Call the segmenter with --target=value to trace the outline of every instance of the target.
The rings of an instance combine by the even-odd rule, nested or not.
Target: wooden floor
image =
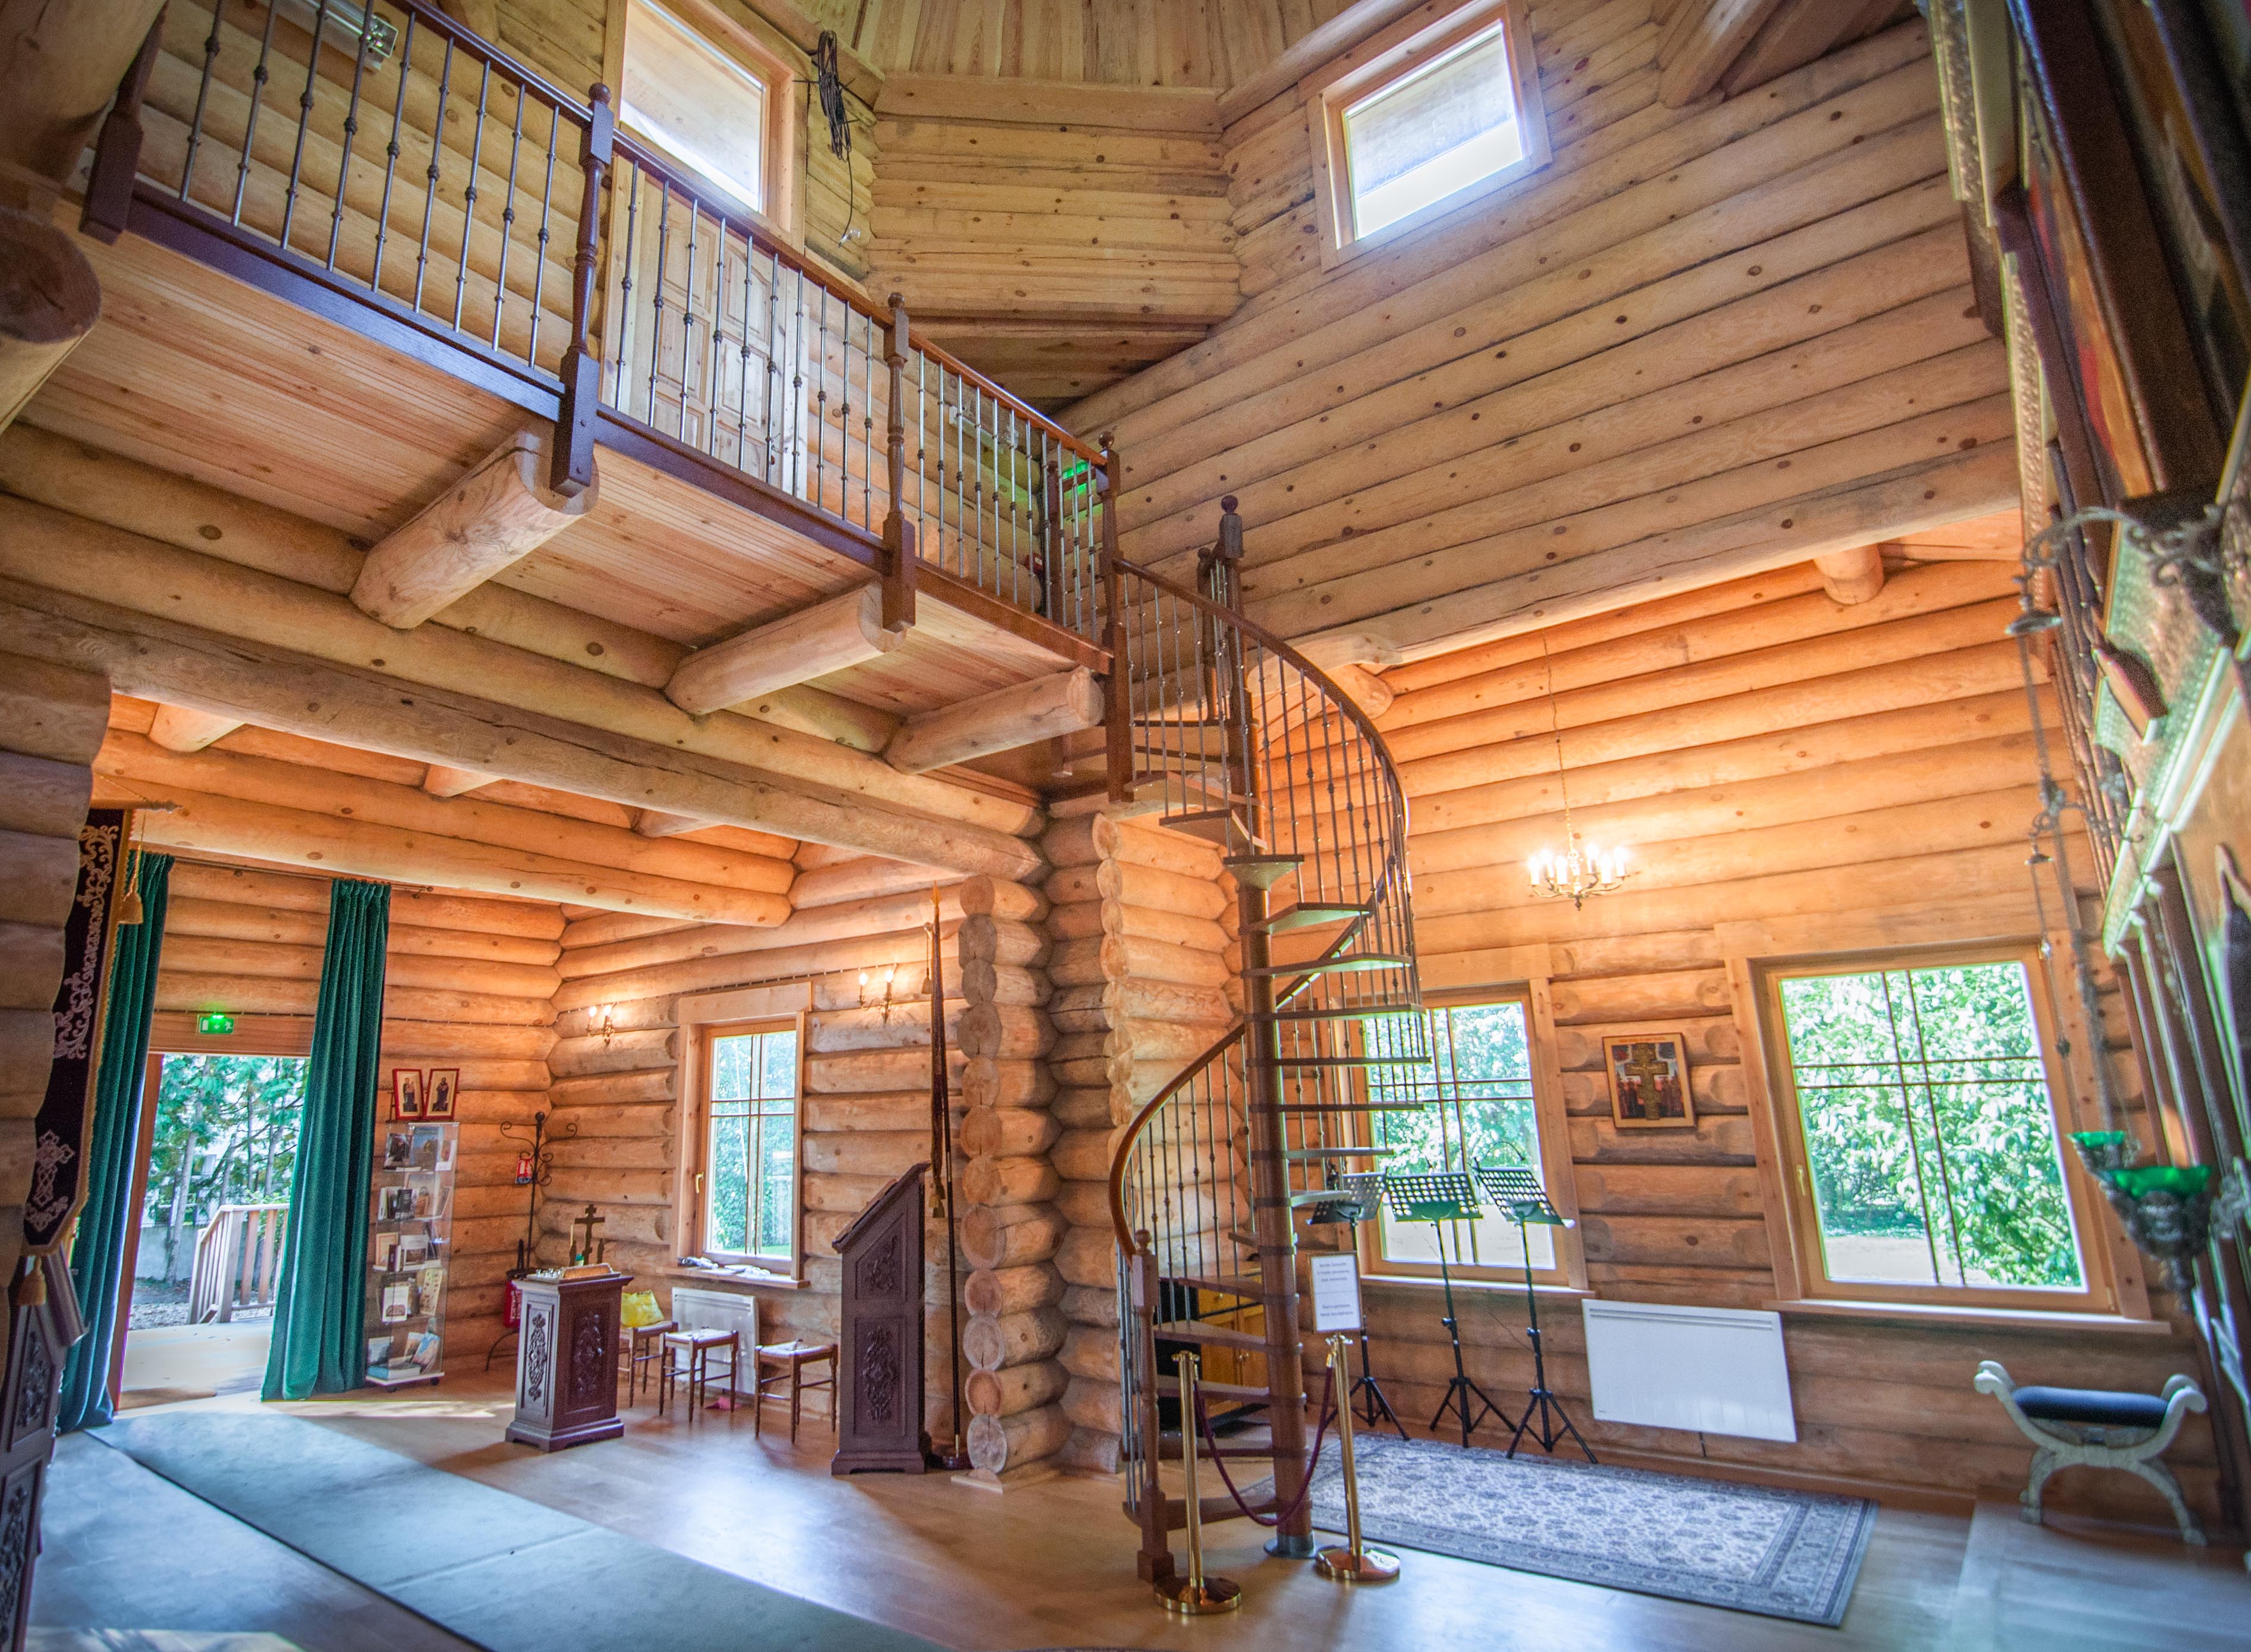
[[[659,1420],[646,1406],[629,1411],[623,1441],[545,1457],[501,1441],[508,1399],[499,1387],[448,1382],[444,1398],[348,1400],[287,1407],[365,1440],[771,1585],[974,1652],[1047,1647],[1226,1648],[1231,1652],[1383,1651],[1444,1647],[1570,1649],[2215,1649],[2251,1647],[2251,1586],[2231,1550],[2199,1555],[2143,1533],[2026,1528],[2010,1505],[1983,1505],[1974,1518],[1886,1508],[1841,1630],[1815,1628],[1409,1552],[1400,1585],[1353,1593],[1262,1553],[1256,1534],[1239,1521],[1215,1528],[1211,1566],[1245,1586],[1243,1613],[1222,1622],[1169,1621],[1131,1574],[1132,1537],[1109,1484],[1063,1478],[996,1495],[931,1478],[828,1476],[827,1428],[813,1422],[793,1449],[783,1421],[754,1441],[747,1414]],[[295,1639],[312,1652],[350,1652],[377,1643],[407,1652],[461,1644],[410,1619],[377,1643],[365,1633],[378,1601],[87,1441],[71,1441],[59,1462],[33,1612],[38,1623],[262,1630]],[[122,1496],[121,1471],[153,1483],[159,1497]]]

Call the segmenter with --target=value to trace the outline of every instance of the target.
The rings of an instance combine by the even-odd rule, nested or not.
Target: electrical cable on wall
[[[828,128],[828,144],[832,155],[844,161],[848,211],[846,225],[836,238],[840,247],[848,243],[855,232],[856,189],[851,162],[853,145],[852,127],[841,77],[840,42],[835,31],[823,30],[818,37],[812,58],[819,107]],[[807,190],[809,200],[811,142],[809,104],[805,164]]]

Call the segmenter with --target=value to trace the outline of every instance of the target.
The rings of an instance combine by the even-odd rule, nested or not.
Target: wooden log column
[[[1073,1427],[1058,1460],[1072,1470],[1112,1474],[1117,1467],[1121,1413],[1115,1246],[1105,1187],[1118,1129],[1236,1020],[1228,957],[1235,907],[1215,847],[1156,826],[1093,814],[1053,826],[1042,841],[1055,868],[1046,884],[1051,995],[1048,1011],[1057,1033],[1049,1064],[1054,1075],[1056,1267],[1065,1285],[1060,1305],[1066,1323],[1060,1360],[1069,1378],[1060,1404]]]
[[[1047,1017],[1046,942],[1037,925],[1047,914],[1047,899],[1034,887],[976,877],[961,885],[960,985],[966,1006],[959,1038],[964,1059],[958,1144],[964,1163],[956,1214],[967,1276],[964,1282],[966,1434],[972,1481],[998,1488],[1047,1471],[1072,1430],[1060,1402],[1069,1379],[1058,1359],[1067,1324],[1058,1306],[1066,1285],[1053,1260],[1067,1227],[1051,1205],[1057,1181],[1049,1156],[1059,1129],[1049,1109],[1055,1087],[1043,1060],[1053,1040]]]

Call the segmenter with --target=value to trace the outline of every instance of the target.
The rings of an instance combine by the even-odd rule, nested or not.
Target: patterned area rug
[[[1368,1539],[1574,1580],[1829,1627],[1844,1616],[1876,1517],[1876,1504],[1862,1500],[1519,1455],[1513,1462],[1497,1450],[1368,1434],[1355,1441],[1363,1528]],[[1341,1476],[1333,1443],[1324,1450],[1313,1490],[1315,1524],[1326,1531],[1345,1529]]]

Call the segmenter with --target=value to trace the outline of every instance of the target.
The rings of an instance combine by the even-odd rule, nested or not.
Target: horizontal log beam
[[[460,796],[490,784],[495,779],[495,776],[480,771],[460,768],[440,764],[430,764],[422,784],[422,790],[434,798],[449,798]]]
[[[701,649],[683,660],[665,688],[666,695],[682,708],[696,715],[710,712],[859,665],[892,651],[904,640],[904,629],[886,630],[883,625],[880,586],[873,583]]]
[[[901,814],[852,800],[782,787],[755,770],[463,695],[424,688],[403,695],[397,681],[133,612],[87,599],[0,577],[0,624],[22,653],[108,671],[114,689],[240,716],[260,726],[419,760],[487,770],[504,778],[638,807],[655,807],[784,835],[842,843],[902,859],[907,854],[961,871],[1019,878],[1035,874],[1042,863],[1035,847],[988,829]]]
[[[1825,591],[1832,601],[1844,605],[1855,605],[1874,599],[1882,590],[1886,577],[1881,546],[1873,544],[1833,551],[1816,557],[1813,563],[1821,575]]]
[[[361,611],[394,628],[410,630],[542,545],[590,510],[598,495],[599,477],[574,498],[557,494],[546,486],[545,439],[538,431],[521,429],[404,525],[373,547],[350,595]]]
[[[887,761],[906,773],[920,773],[1101,725],[1104,715],[1104,690],[1089,670],[1079,668],[1002,688],[909,720],[892,738],[883,752]]]
[[[176,753],[190,754],[202,750],[245,724],[239,718],[163,704],[157,708],[149,731],[149,738],[158,745]]]

